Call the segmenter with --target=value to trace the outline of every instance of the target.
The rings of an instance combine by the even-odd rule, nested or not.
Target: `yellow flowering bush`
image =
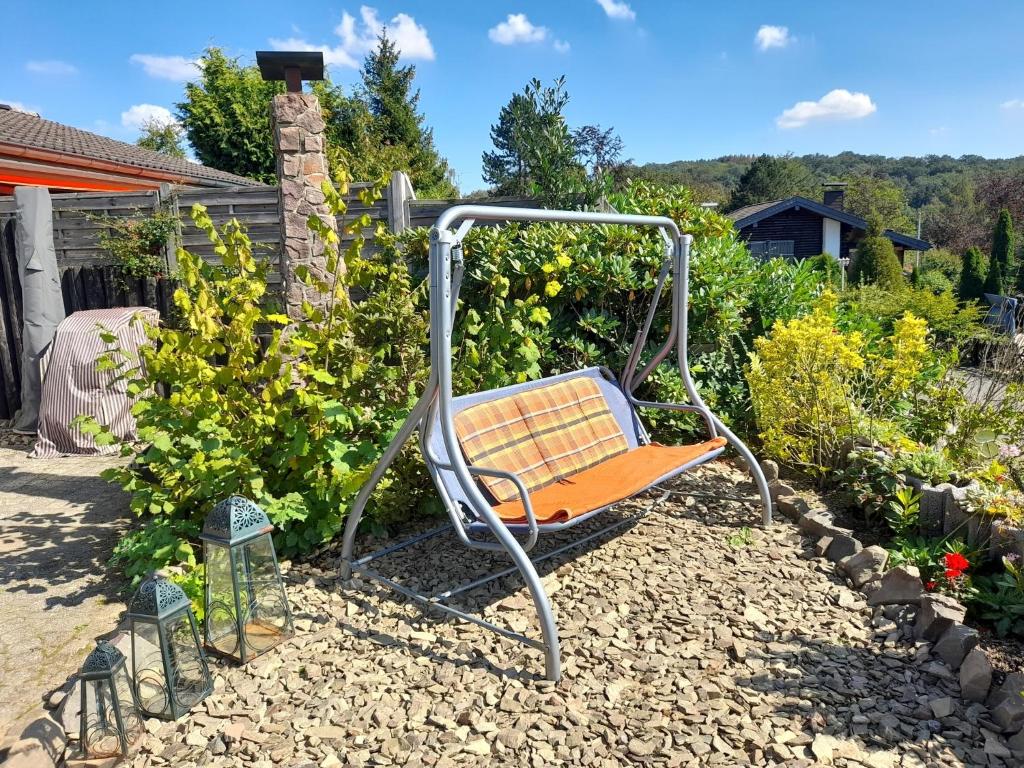
[[[786,463],[819,475],[825,471],[843,438],[852,434],[858,420],[852,403],[857,374],[865,368],[864,340],[860,333],[841,334],[836,328],[831,308],[835,297],[827,296],[809,315],[776,324],[770,335],[756,340],[747,373],[753,408],[766,453]]]
[[[793,467],[822,477],[834,463],[839,447],[846,437],[863,436],[904,451],[918,450],[920,436],[934,437],[947,424],[955,399],[945,398],[945,364],[930,349],[928,323],[908,312],[894,323],[891,336],[871,342],[859,331],[841,332],[837,327],[835,294],[825,293],[810,315],[776,324],[768,336],[756,340],[747,373],[757,425],[766,453]]]

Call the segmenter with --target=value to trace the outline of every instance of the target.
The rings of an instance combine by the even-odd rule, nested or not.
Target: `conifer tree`
[[[857,256],[853,265],[852,281],[856,284],[872,283],[888,289],[895,289],[905,285],[904,274],[891,240],[883,234],[883,225],[880,218],[874,215],[868,219],[867,233],[857,245]]]
[[[1003,263],[994,257],[990,259],[989,269],[983,287],[983,294],[989,294],[999,296],[1004,295]]]
[[[962,269],[957,293],[962,301],[980,300],[984,292],[985,276],[984,258],[980,250],[976,247],[971,247],[964,254],[962,258]]]

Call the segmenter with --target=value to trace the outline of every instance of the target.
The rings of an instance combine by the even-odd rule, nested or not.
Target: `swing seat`
[[[528,491],[533,514],[541,533],[569,528],[616,504],[721,454],[727,442],[721,436],[692,445],[666,446],[650,442],[636,411],[615,381],[598,367],[453,399],[454,423],[467,465],[515,474]],[[507,527],[519,531],[529,526],[520,488],[508,478],[483,475],[477,479],[491,506]],[[471,510],[452,473],[439,473],[449,493]],[[470,529],[484,530],[487,524],[470,513]],[[443,453],[443,444],[433,440],[433,451]]]

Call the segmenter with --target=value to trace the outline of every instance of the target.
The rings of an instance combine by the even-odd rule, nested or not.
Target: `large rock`
[[[1012,673],[1007,675],[1002,685],[992,691],[986,703],[989,709],[992,720],[1007,733],[1016,733],[1024,729],[1024,673]]]
[[[893,605],[901,604],[906,605],[919,605],[925,593],[919,570],[916,566],[898,566],[886,572],[882,577],[879,589],[869,597],[868,604],[872,606]]]
[[[888,561],[889,553],[883,548],[877,545],[873,545],[864,549],[860,552],[840,562],[839,567],[852,581],[855,587],[859,588],[881,574]]]
[[[774,482],[769,483],[769,489],[770,495],[773,500],[777,500],[781,497],[792,496],[796,493],[792,487],[777,480]]]
[[[932,649],[953,671],[959,669],[968,653],[977,646],[979,639],[979,633],[974,629],[961,624],[955,624],[943,634]]]
[[[955,624],[962,623],[966,615],[966,608],[955,599],[945,594],[926,594],[921,601],[921,606],[918,612],[914,632],[917,639],[932,642],[936,641]]]
[[[833,537],[827,552],[827,558],[833,562],[837,562],[845,558],[859,553],[863,547],[859,540],[849,535],[841,534]]]
[[[760,467],[762,472],[765,477],[767,483],[771,484],[779,481],[779,466],[774,460],[768,459],[760,462]]]
[[[977,702],[984,702],[988,695],[993,675],[993,668],[986,654],[979,648],[975,647],[965,657],[960,668],[960,679],[961,695],[966,701]]]
[[[794,522],[797,522],[801,516],[810,511],[809,505],[803,498],[793,495],[788,496],[783,496],[777,499],[776,505],[781,513]]]

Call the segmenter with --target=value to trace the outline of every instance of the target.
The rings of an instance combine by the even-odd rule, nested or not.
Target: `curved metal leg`
[[[747,446],[730,430],[724,425],[718,417],[711,414],[720,433],[742,456],[748,464],[749,470],[757,486],[762,505],[762,524],[765,528],[772,524],[772,503],[767,481],[760,467],[759,463]]]
[[[398,432],[393,438],[382,455],[368,480],[360,489],[347,518],[343,540],[339,574],[343,582],[351,577],[351,562],[357,530],[367,503],[374,490],[393,461],[419,424],[428,409],[436,394],[436,378],[432,373],[425,390]]]

